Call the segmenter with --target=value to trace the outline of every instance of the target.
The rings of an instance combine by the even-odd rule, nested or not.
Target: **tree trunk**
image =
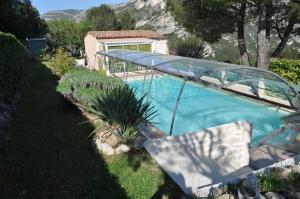
[[[293,19],[290,19],[286,28],[283,36],[282,37],[280,42],[277,47],[272,54],[272,57],[276,58],[280,57],[283,51],[283,50],[287,43],[290,38],[292,32],[294,28],[295,23]]]
[[[272,2],[271,0],[267,0],[258,6],[258,22],[257,43],[257,67],[260,68],[264,69],[268,69],[270,64],[270,33],[271,25],[270,21],[271,17]]]
[[[250,66],[250,61],[249,54],[248,54],[245,40],[244,29],[244,23],[246,7],[246,3],[244,2],[242,2],[239,10],[237,22],[237,26],[238,32],[237,37],[239,49],[241,60],[242,64],[248,66]]]

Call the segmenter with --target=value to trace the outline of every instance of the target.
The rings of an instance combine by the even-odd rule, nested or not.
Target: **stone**
[[[115,150],[114,152],[114,150],[109,144],[100,142],[101,141],[97,140],[96,141],[95,143],[98,150],[99,151],[105,155],[109,156],[114,155]]]
[[[121,154],[126,153],[130,151],[130,149],[127,145],[123,144],[122,144],[115,149],[115,154]]]
[[[104,142],[108,144],[112,147],[113,147],[113,148],[117,146],[122,142],[122,138],[119,136],[110,132],[104,131],[106,132],[100,132],[98,138],[102,142]]]
[[[224,194],[227,188],[220,186],[222,187],[216,187],[211,189],[210,194],[212,198],[217,198],[221,196],[223,194]]]
[[[277,193],[273,192],[268,192],[265,194],[266,198],[267,199],[284,199],[284,196],[281,195]]]
[[[231,198],[230,194],[224,194],[220,196],[215,199],[230,199]]]

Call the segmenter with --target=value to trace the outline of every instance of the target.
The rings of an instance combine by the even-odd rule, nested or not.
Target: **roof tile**
[[[159,39],[164,39],[164,37],[163,35],[151,30],[122,30],[120,31],[92,31],[88,32],[88,34],[99,39],[110,39],[127,38],[140,38]]]

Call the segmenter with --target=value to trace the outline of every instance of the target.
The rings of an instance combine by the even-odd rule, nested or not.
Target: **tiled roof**
[[[153,31],[149,30],[123,30],[119,31],[92,31],[88,32],[88,34],[99,39],[110,39],[127,38],[140,38],[159,39],[164,39],[164,37],[163,35]]]

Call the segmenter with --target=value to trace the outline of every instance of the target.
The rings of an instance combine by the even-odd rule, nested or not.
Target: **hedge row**
[[[270,69],[271,70],[276,73],[280,75],[286,79],[290,82],[296,84],[296,85],[300,85],[300,60],[281,59],[279,59],[271,62]]]
[[[61,93],[66,97],[74,100],[85,106],[88,106],[91,99],[95,98],[99,93],[100,90],[108,88],[112,88],[125,83],[120,80],[106,75],[96,70],[90,70],[83,68],[77,68],[79,69],[74,69],[66,73],[61,79],[57,87],[57,91]]]
[[[24,62],[27,54],[25,46],[17,40],[15,36],[9,33],[0,32],[0,104],[5,103],[5,104],[10,103],[11,99],[15,96],[16,92],[20,89],[22,72],[22,65]]]

